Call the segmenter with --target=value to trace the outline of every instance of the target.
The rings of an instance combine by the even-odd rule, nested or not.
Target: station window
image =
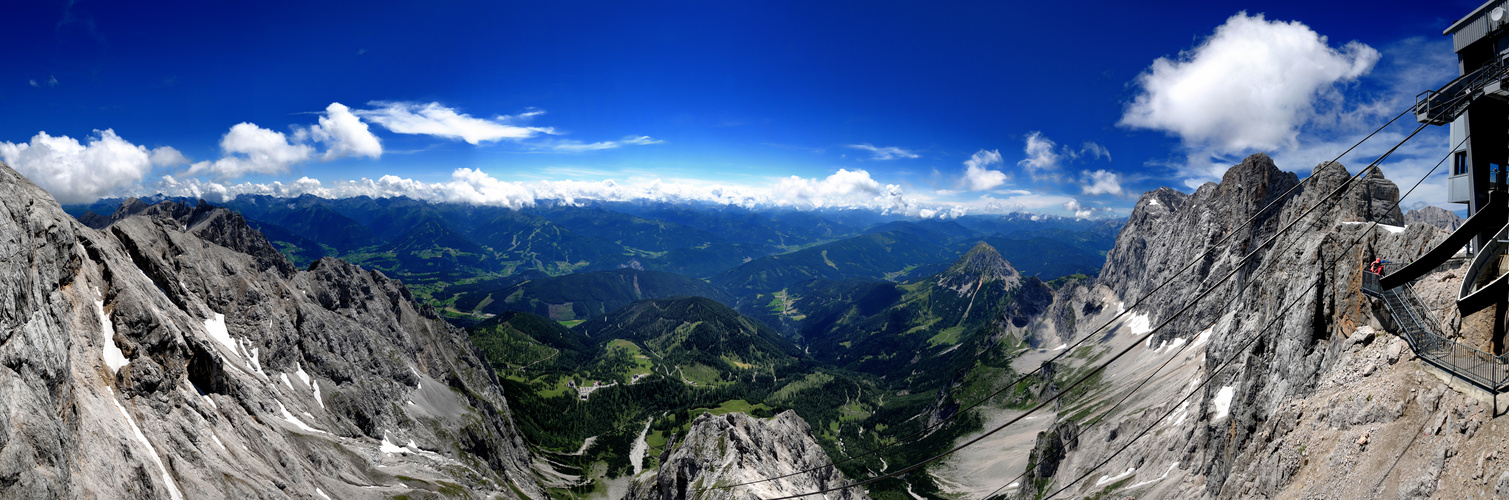
[[[1454,158],[1453,171],[1453,175],[1464,175],[1468,173],[1467,156],[1465,151],[1460,151],[1455,153]]]

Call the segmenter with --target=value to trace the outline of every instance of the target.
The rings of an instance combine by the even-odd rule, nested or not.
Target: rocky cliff
[[[1333,199],[1329,196],[1351,176],[1340,163],[1317,165],[1307,183],[1287,199],[1280,196],[1300,181],[1260,153],[1231,168],[1219,184],[1209,183],[1188,195],[1165,188],[1145,194],[1137,204],[1098,280],[1130,307],[1132,301],[1172,278],[1171,285],[1131,312],[1152,326],[1174,317],[1178,310],[1213,286],[1213,293],[1110,369],[1092,396],[1064,412],[1065,419],[1088,407],[1083,421],[1059,423],[1057,431],[1074,424],[1077,448],[1039,441],[1039,448],[1061,450],[1052,471],[1037,470],[1034,485],[1053,490],[1086,473],[1091,475],[1068,491],[1070,495],[1091,495],[1104,489],[1143,498],[1356,496],[1429,496],[1442,475],[1437,452],[1450,459],[1453,439],[1474,425],[1471,400],[1450,397],[1455,417],[1440,416],[1442,384],[1423,373],[1399,339],[1377,337],[1390,323],[1383,306],[1359,292],[1362,264],[1377,257],[1407,262],[1444,238],[1444,231],[1420,223],[1402,227],[1403,215],[1390,208],[1400,191],[1376,170]],[[1145,377],[1157,375],[1111,415],[1099,416]],[[1105,336],[1103,349],[1125,347],[1127,336]],[[1275,199],[1278,205],[1245,228],[1242,224]],[[1261,245],[1295,220],[1297,226],[1267,247]],[[1421,424],[1431,428],[1430,438],[1413,439]],[[1367,485],[1340,488],[1354,478],[1366,476]],[[1474,478],[1498,477],[1490,458],[1489,468]],[[1416,481],[1420,470],[1436,470],[1434,476]],[[1081,336],[1100,324],[1076,325]],[[1214,283],[1235,270],[1234,278],[1221,286]],[[1362,235],[1371,220],[1384,224]],[[1302,221],[1305,210],[1323,204]],[[1424,391],[1437,395],[1422,403]],[[1176,274],[1193,261],[1193,270]]]
[[[1465,220],[1452,211],[1433,206],[1427,206],[1419,209],[1413,209],[1405,213],[1405,221],[1410,224],[1419,223],[1433,226],[1448,232],[1453,231],[1460,227]]]
[[[6,166],[0,164],[0,290],[0,398],[7,402],[0,434],[0,498],[385,498],[393,495],[468,492],[476,497],[542,497],[526,446],[512,426],[507,403],[493,376],[461,333],[413,302],[402,284],[338,260],[325,259],[297,271],[236,214],[206,206],[161,205],[137,208],[135,216],[112,217],[99,231],[68,217],[48,194]]]
[[[704,413],[693,421],[684,440],[667,449],[658,469],[635,478],[625,500],[754,500],[806,493],[848,484],[849,480],[836,468],[818,468],[830,461],[813,437],[807,423],[792,411],[786,411],[770,419],[756,419],[741,413],[715,415]],[[824,497],[834,500],[856,500],[868,498],[861,487],[829,492]],[[776,480],[728,488],[716,488],[766,479],[814,468],[818,470]]]

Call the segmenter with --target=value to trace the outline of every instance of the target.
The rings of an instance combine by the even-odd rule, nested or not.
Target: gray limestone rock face
[[[1155,333],[1150,346],[1177,339],[1192,343],[1209,328],[1208,343],[1202,345],[1199,374],[1213,379],[1201,388],[1171,389],[1169,395],[1193,391],[1188,411],[1196,420],[1188,430],[1148,438],[1129,454],[1176,451],[1179,469],[1201,477],[1203,494],[1220,498],[1277,492],[1292,479],[1293,467],[1272,468],[1263,440],[1277,431],[1273,422],[1291,400],[1313,393],[1323,373],[1346,357],[1347,339],[1362,326],[1379,324],[1380,306],[1359,291],[1364,264],[1378,257],[1405,262],[1443,240],[1446,232],[1419,223],[1403,227],[1405,217],[1393,207],[1400,190],[1375,169],[1344,189],[1351,175],[1342,165],[1328,162],[1317,166],[1302,187],[1296,175],[1280,170],[1267,155],[1257,154],[1230,168],[1219,184],[1207,183],[1189,195],[1165,188],[1142,195],[1111,251],[1096,284],[1110,288],[1135,313],[1148,315],[1153,325],[1173,320]],[[1065,461],[1073,467],[1086,467],[1090,458],[1108,453],[1106,447],[1084,444]],[[1202,295],[1206,296],[1180,316],[1179,311]],[[1150,293],[1145,303],[1132,309],[1133,301]],[[1130,459],[1112,466],[1131,467],[1139,463]],[[1222,285],[1215,284],[1229,274],[1233,277]]]
[[[0,437],[0,498],[386,498],[395,495],[426,495],[454,486],[479,497],[545,497],[532,469],[532,457],[514,426],[501,388],[461,331],[415,303],[402,284],[338,260],[324,260],[298,272],[237,214],[213,207],[166,204],[139,207],[96,231],[71,219],[42,189],[0,164],[0,291]]]
[[[787,411],[769,419],[756,419],[741,413],[719,415],[703,414],[693,421],[685,439],[665,454],[658,469],[635,478],[625,500],[753,500],[808,493],[850,484],[837,468],[823,467],[830,460],[813,437],[808,424],[793,411]],[[855,500],[868,498],[863,488],[850,488],[825,493],[826,498],[834,500]],[[809,469],[816,469],[780,479],[727,488],[718,488],[796,473]]]
[[[1405,222],[1409,224],[1417,223],[1429,225],[1448,232],[1454,231],[1462,225],[1465,220],[1452,211],[1434,206],[1427,206],[1419,209],[1412,209],[1405,213]]]

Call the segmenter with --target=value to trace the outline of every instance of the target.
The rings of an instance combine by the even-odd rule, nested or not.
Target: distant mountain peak
[[[961,285],[974,284],[965,282],[1006,281],[1012,286],[1021,282],[1021,273],[992,246],[982,241],[978,243],[941,275],[940,284],[952,288],[956,288]]]

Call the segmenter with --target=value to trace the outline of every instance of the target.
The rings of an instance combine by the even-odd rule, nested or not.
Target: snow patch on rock
[[[1095,482],[1097,488],[1106,484],[1116,482],[1131,476],[1137,470],[1134,468],[1129,468],[1121,474],[1114,476],[1103,476]]]
[[[295,374],[305,385],[313,389],[313,385],[312,380],[308,374],[308,373],[304,371],[299,363],[296,363],[296,370]]]
[[[1220,389],[1212,400],[1215,412],[1213,420],[1217,420],[1226,417],[1229,413],[1231,403],[1234,396],[1234,386],[1225,386]]]
[[[106,365],[112,375],[116,374],[120,369],[130,363],[114,341],[115,330],[109,316],[103,311],[103,301],[95,301],[96,311],[100,318],[103,336],[103,358]]]
[[[380,445],[380,451],[385,454],[409,453],[406,448],[398,446],[388,440],[386,433],[384,433]]]
[[[221,343],[234,353],[238,350],[236,341],[232,339],[225,324],[225,318],[223,314],[219,313],[214,313],[213,318],[205,320],[205,327],[211,338]]]
[[[1124,323],[1133,334],[1140,335],[1152,331],[1150,318],[1148,314],[1144,313],[1132,313]]]
[[[282,415],[285,420],[302,430],[307,432],[322,433],[326,433],[323,431],[312,427],[303,422],[289,412],[281,401],[276,401]]]
[[[108,386],[105,387],[111,401],[117,408],[129,425],[135,438],[146,447],[151,460],[155,463],[168,490],[170,497],[174,500],[182,500],[183,497],[151,442],[145,436],[125,408],[115,397],[112,389]]]

